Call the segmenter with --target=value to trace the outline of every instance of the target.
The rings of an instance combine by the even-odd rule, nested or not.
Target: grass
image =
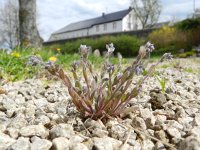
[[[50,57],[55,57],[56,59],[56,63],[60,65],[64,68],[69,70],[71,65],[75,60],[79,60],[80,56],[79,54],[61,54],[60,49],[59,51],[55,50],[44,49],[40,49],[24,48],[25,49],[16,48],[10,53],[5,52],[7,51],[0,50],[0,79],[2,78],[8,81],[16,81],[34,77],[35,76],[39,73],[44,73],[44,72],[39,66],[37,67],[33,67],[26,64],[28,60],[28,58],[32,55],[37,55],[41,57],[44,61],[48,61]],[[89,55],[89,60],[94,64],[95,68],[99,68],[101,63],[104,61],[103,57],[96,57],[93,55]],[[112,56],[111,61],[112,63],[116,64],[118,63],[118,59]],[[127,60],[125,59],[123,59],[122,63],[126,64]]]
[[[200,74],[200,70],[199,69],[187,68],[183,68],[183,71],[189,73],[196,74]]]

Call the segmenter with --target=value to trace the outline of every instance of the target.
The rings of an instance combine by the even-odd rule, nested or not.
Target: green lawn
[[[80,59],[80,55],[78,54],[64,54],[66,55],[61,54],[60,50],[56,50],[40,49],[30,49],[26,48],[28,49],[16,49],[12,51],[9,55],[6,51],[0,50],[0,78],[2,78],[8,81],[15,81],[33,77],[39,73],[45,73],[44,69],[40,69],[42,68],[38,66],[34,67],[27,65],[28,58],[33,55],[35,55],[40,56],[43,60],[45,62],[51,59],[56,60],[55,63],[61,65],[64,69],[65,67],[66,71],[70,69],[70,65],[75,61]],[[93,55],[89,55],[89,60],[91,61],[95,68],[99,68],[101,63],[104,61],[104,57],[96,57]],[[114,57],[110,59],[112,63],[116,64],[118,63],[118,59]],[[124,58],[122,63],[126,63],[128,61]]]

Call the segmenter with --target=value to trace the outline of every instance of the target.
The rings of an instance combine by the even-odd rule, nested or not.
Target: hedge
[[[165,26],[161,28],[156,30],[149,34],[148,39],[149,40],[156,45],[154,46],[161,51],[166,50],[175,50],[172,52],[177,53],[180,49],[184,49],[186,51],[190,51],[194,46],[198,46],[200,43],[200,19],[194,19],[192,22],[192,19],[187,19],[180,22],[178,23],[174,26],[173,27]]]
[[[106,44],[113,43],[116,49],[114,54],[117,54],[115,53],[120,52],[123,56],[127,57],[131,57],[137,55],[139,48],[145,42],[141,39],[137,38],[133,36],[127,35],[118,35],[116,36],[101,36],[103,37],[93,39],[89,38],[81,39],[73,41],[70,41],[63,44],[58,44],[50,46],[51,50],[52,49],[60,48],[62,53],[72,54],[78,52],[78,48],[79,48],[81,44],[89,46],[91,46],[92,50],[93,51],[97,49],[99,49],[99,50],[102,55],[105,50],[106,52]]]

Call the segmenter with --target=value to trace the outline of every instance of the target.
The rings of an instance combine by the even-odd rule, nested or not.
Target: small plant
[[[161,87],[162,92],[165,93],[165,91],[167,80],[166,78],[161,78],[160,76],[156,75],[155,76],[159,83]]]
[[[52,65],[47,67],[50,73],[56,76],[61,79],[66,86],[71,97],[73,102],[77,109],[84,118],[102,119],[104,120],[110,117],[116,117],[120,115],[125,109],[130,100],[138,95],[141,89],[141,85],[143,84],[146,79],[152,75],[155,69],[158,64],[166,59],[171,59],[172,55],[169,53],[164,54],[162,58],[155,64],[152,65],[147,71],[146,75],[141,77],[142,78],[135,83],[137,84],[133,84],[133,78],[135,74],[140,74],[144,71],[143,66],[144,61],[143,58],[154,50],[154,45],[148,42],[145,46],[141,46],[137,58],[131,65],[127,67],[122,71],[121,67],[117,66],[117,68],[109,62],[110,57],[115,49],[112,43],[107,45],[106,44],[107,52],[101,71],[98,69],[99,73],[94,71],[93,65],[87,60],[89,51],[87,45],[81,45],[80,48],[81,59],[73,63],[71,71],[72,72],[74,81],[70,78],[68,74],[61,68],[57,65],[52,64]],[[81,67],[81,71],[77,69]]]

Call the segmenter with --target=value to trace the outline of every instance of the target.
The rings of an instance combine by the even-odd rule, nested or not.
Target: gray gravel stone
[[[16,142],[16,140],[3,133],[0,132],[0,150],[5,150],[6,149],[11,145]]]
[[[70,140],[70,143],[80,143],[89,138],[87,137],[86,137],[78,135],[74,134],[76,135],[71,136],[69,140]]]
[[[148,139],[147,139],[143,141],[142,144],[142,150],[153,150],[155,147],[154,143],[150,140]]]
[[[157,93],[153,92],[151,94],[150,92],[151,99],[149,101],[151,104],[153,109],[155,110],[156,109],[160,109],[165,108],[163,106],[167,101],[165,95],[161,93]]]
[[[8,98],[4,98],[2,102],[3,107],[7,110],[15,110],[17,108],[17,104],[16,103],[13,99]]]
[[[15,143],[10,146],[9,146],[8,150],[30,150],[30,145],[29,138],[19,137]]]
[[[167,121],[167,126],[175,128],[179,130],[183,130],[183,125],[182,125],[178,122],[174,120],[171,120]]]
[[[35,124],[44,124],[42,125],[50,123],[50,121],[49,117],[46,116],[46,115],[42,115],[38,117],[35,119]]]
[[[53,139],[53,142],[52,140],[53,145],[52,150],[69,150],[70,146],[70,143],[68,139],[64,137],[60,137]]]
[[[56,96],[54,94],[51,94],[47,95],[47,101],[51,103],[54,103],[56,100]]]
[[[135,127],[137,127],[143,130],[146,130],[147,129],[144,119],[140,117],[135,117],[132,122],[132,125]]]
[[[119,124],[115,124],[117,125],[113,125],[110,130],[110,134],[112,138],[119,139],[123,139],[125,135],[125,134],[128,129],[124,127]]]
[[[143,118],[145,122],[147,127],[150,128],[151,128],[155,125],[156,119],[154,115],[153,116],[151,112],[149,112],[151,114],[149,116],[143,117],[141,118]],[[149,111],[145,112],[147,113]],[[143,113],[143,115],[144,115],[144,114]]]
[[[64,137],[68,138],[68,139],[74,135],[73,127],[71,125],[67,124],[60,124],[54,127],[50,130],[50,135],[52,139],[56,138],[57,137]]]
[[[97,128],[96,128],[92,131],[92,135],[98,137],[102,138],[103,137],[108,136],[108,131]]]
[[[112,142],[110,141],[108,141],[102,138],[93,138],[94,143],[94,147],[93,145],[94,149],[99,150],[113,150]]]
[[[52,147],[52,143],[48,140],[39,138],[40,137],[35,136],[31,138],[31,143],[32,141],[30,149],[33,150],[48,150]]]
[[[28,119],[34,119],[35,118],[35,114],[36,106],[32,104],[27,104],[26,106],[25,113],[25,117]]]
[[[25,119],[23,114],[19,115],[12,119],[11,120],[10,125],[9,123],[8,127],[16,128],[17,129],[21,129],[23,127],[27,126],[28,124],[27,120]]]
[[[6,129],[8,125],[10,122],[10,120],[8,118],[4,117],[0,117],[0,132],[2,132],[3,133]]]
[[[34,101],[34,105],[35,103],[36,107],[43,110],[47,107],[48,103],[47,99],[45,98],[41,98],[39,99],[35,99]]]
[[[172,137],[181,138],[181,135],[179,131],[178,130],[178,129],[172,127],[168,127],[170,128],[167,128],[167,133]]]
[[[164,123],[167,119],[168,118],[164,115],[156,115],[156,120],[155,124],[157,125],[161,125],[164,124]]]
[[[160,142],[156,142],[155,147],[155,149],[160,150],[166,150],[164,145],[162,145],[164,144]]]
[[[11,128],[7,128],[6,131],[10,136],[11,137],[15,139],[17,139],[19,135],[19,129],[14,128],[10,127]]]
[[[163,130],[159,130],[161,131],[155,131],[155,137],[156,137],[161,140],[167,142],[169,141],[166,134]]]
[[[55,109],[57,114],[60,115],[65,115],[67,112],[67,110],[66,110],[69,102],[67,100],[63,100],[63,101],[56,103]]]
[[[111,149],[115,150],[119,149],[122,143],[121,141],[108,137],[100,138],[95,137],[93,138],[94,144],[94,148],[96,148],[98,150],[113,150]]]
[[[200,126],[196,126],[192,128],[190,132],[190,134],[198,138],[200,138]]]
[[[132,147],[131,146],[131,150],[133,149],[134,150],[141,150],[142,149],[141,145],[138,141],[134,140],[136,141],[131,141],[133,142],[129,143]]]
[[[42,125],[32,125],[24,127],[20,130],[19,134],[20,132],[20,136],[21,135],[25,137],[39,136],[40,137],[45,138],[49,135],[49,131]]]
[[[115,120],[111,119],[107,121],[105,126],[110,129],[112,126],[117,125],[119,124],[117,120]]]
[[[89,150],[88,147],[81,143],[76,143],[71,146],[70,147],[71,150]]]
[[[96,121],[89,118],[90,119],[87,119],[84,123],[85,127],[90,129],[88,130],[91,131],[95,129],[96,128],[102,129],[106,129],[104,125],[100,120]]]
[[[200,126],[200,113],[197,113],[196,112],[195,117],[193,121],[193,125]]]
[[[179,147],[178,150],[200,150],[200,139],[192,136],[190,136],[186,138],[182,141],[181,142]]]

